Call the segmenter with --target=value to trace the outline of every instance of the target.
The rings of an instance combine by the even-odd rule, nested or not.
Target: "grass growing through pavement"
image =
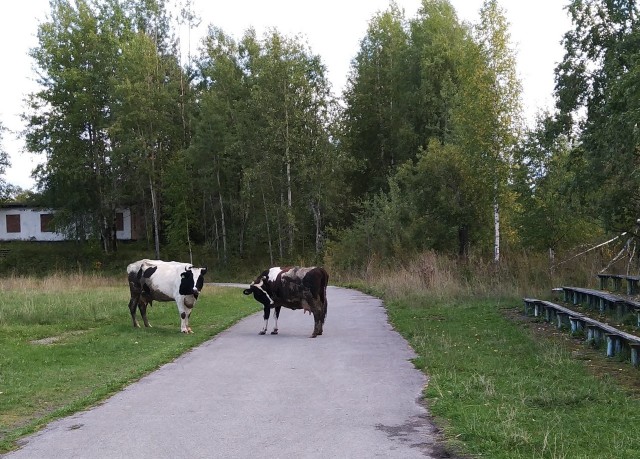
[[[2,292],[0,299],[0,453],[12,449],[16,440],[56,418],[90,406],[220,332],[241,318],[257,310],[255,302],[242,295],[238,289],[227,289],[205,286],[191,317],[191,325],[195,333],[188,335],[180,334],[180,322],[175,302],[156,303],[147,311],[152,328],[133,329],[128,308],[128,289],[124,281],[115,282],[98,278],[62,275],[40,279],[11,278],[0,281]]]
[[[612,378],[594,376],[585,362],[572,358],[569,349],[558,341],[534,338],[529,327],[506,319],[504,308],[522,308],[520,300],[502,301],[487,299],[430,299],[421,294],[411,297],[397,298],[387,302],[390,319],[394,325],[408,340],[418,355],[414,363],[430,376],[425,395],[431,412],[442,426],[449,441],[457,445],[464,453],[497,459],[532,458],[636,458],[640,449],[640,430],[635,428],[640,410],[640,402],[637,397],[621,388]],[[601,352],[598,358],[606,359]]]

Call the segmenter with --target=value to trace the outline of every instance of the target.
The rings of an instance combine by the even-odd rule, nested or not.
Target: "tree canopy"
[[[167,0],[52,0],[50,18],[38,27],[38,45],[31,51],[39,76],[40,89],[31,95],[26,137],[28,150],[46,155],[46,162],[35,170],[40,202],[57,209],[56,226],[79,238],[98,238],[106,251],[116,250],[115,211],[130,206],[146,223],[147,237],[159,258],[169,247],[189,254],[193,245],[204,246],[221,265],[249,257],[276,263],[320,259],[328,253],[336,262],[355,267],[375,257],[403,257],[421,250],[435,250],[467,257],[471,252],[498,258],[500,249],[559,250],[608,230],[628,229],[638,215],[637,132],[637,70],[638,36],[635,1],[573,0],[568,7],[575,25],[565,36],[566,56],[557,68],[556,111],[542,115],[535,126],[523,129],[519,83],[508,21],[497,0],[484,1],[477,24],[463,23],[448,0],[423,0],[415,17],[409,17],[394,3],[372,17],[351,66],[348,82],[342,94],[334,94],[323,62],[300,36],[285,36],[274,28],[260,36],[251,28],[238,38],[228,35],[220,25],[211,24],[198,53],[184,65]],[[198,19],[185,7],[180,20],[191,25]]]

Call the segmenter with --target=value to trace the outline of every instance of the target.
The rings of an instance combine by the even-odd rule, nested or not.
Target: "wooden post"
[[[616,277],[613,277],[614,290],[616,291],[620,291],[621,289],[621,281],[622,279],[618,276],[614,276]]]
[[[631,351],[631,362],[634,367],[638,367],[640,364],[640,354],[639,352],[640,348],[640,344],[636,343],[631,343],[629,344]]]
[[[612,358],[615,354],[614,353],[614,339],[615,339],[614,335],[608,334],[606,334],[607,344],[607,356]]]
[[[582,330],[583,330],[583,325],[584,325],[582,321],[575,317],[569,317],[570,322],[571,330],[572,333],[576,333]]]
[[[532,313],[535,309],[535,302],[529,299],[524,299],[524,309],[525,315],[529,316],[531,311]]]
[[[557,324],[557,328],[560,329],[565,325],[566,325],[568,317],[568,314],[564,312],[556,311]]]
[[[598,275],[600,282],[600,290],[607,290],[608,278],[606,275]]]

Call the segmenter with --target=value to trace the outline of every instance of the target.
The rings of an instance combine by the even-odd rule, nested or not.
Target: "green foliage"
[[[411,62],[408,27],[402,13],[393,3],[388,10],[377,15],[371,20],[366,35],[361,42],[361,47],[355,59],[344,95],[345,105],[343,146],[355,160],[356,168],[351,172],[350,184],[357,197],[369,193],[374,194],[387,188],[387,178],[393,171],[394,167],[413,156],[419,144],[411,118],[412,112],[413,81],[409,79]]]
[[[193,177],[197,196],[203,196],[204,221],[202,230],[206,240],[224,260],[251,252],[268,256],[271,261],[309,252],[321,253],[324,230],[331,222],[331,210],[338,208],[341,197],[336,190],[340,186],[344,161],[330,139],[335,108],[321,61],[300,40],[288,38],[273,30],[260,39],[250,29],[238,44],[220,29],[211,27],[206,38],[201,62],[202,96],[193,141],[189,150],[197,167]]]
[[[37,168],[38,204],[57,209],[56,225],[80,240],[99,241],[106,254],[117,249],[113,225],[116,210],[129,207],[145,218],[154,257],[192,258],[199,251],[204,259],[233,270],[248,256],[273,265],[289,260],[320,260],[330,239],[332,261],[358,267],[377,257],[401,257],[416,250],[433,250],[464,256],[488,254],[501,232],[506,249],[558,250],[601,234],[600,227],[628,230],[637,217],[636,130],[636,6],[592,0],[569,5],[575,28],[565,36],[566,57],[558,70],[558,112],[523,136],[520,127],[520,86],[515,73],[515,58],[504,13],[496,0],[484,1],[477,25],[461,24],[449,0],[423,0],[416,17],[407,19],[395,3],[373,17],[355,57],[341,107],[333,97],[322,60],[298,37],[287,37],[273,29],[260,38],[249,28],[238,41],[211,24],[198,55],[183,69],[166,0],[54,0],[50,17],[38,28],[38,45],[31,53],[39,73],[40,90],[31,95],[26,138],[29,150],[46,154],[47,162]],[[571,123],[584,108],[585,124],[572,132]],[[191,26],[196,20],[187,6],[181,16]],[[20,190],[5,190],[5,196],[17,195]]]
[[[340,264],[342,256],[347,265],[366,263],[372,255],[400,257],[415,250],[436,250],[468,256],[471,245],[480,253],[491,247],[493,204],[498,203],[510,209],[512,201],[507,184],[511,173],[513,149],[519,128],[519,83],[515,76],[515,58],[509,46],[509,37],[504,15],[495,2],[487,2],[481,12],[481,22],[473,35],[468,27],[459,23],[454,10],[448,1],[424,1],[417,17],[406,24],[401,14],[393,7],[373,19],[354,65],[352,82],[346,93],[345,147],[357,160],[352,183],[360,193],[375,191],[379,193],[367,201],[353,225],[341,232],[332,260]],[[406,131],[412,134],[399,142],[397,135]],[[359,174],[366,178],[368,189],[360,184]],[[367,248],[358,255],[357,246]],[[384,177],[387,185],[379,186]]]
[[[113,224],[116,210],[140,201],[141,183],[157,184],[157,171],[162,169],[161,157],[184,142],[184,134],[174,129],[178,107],[176,81],[182,81],[182,73],[177,64],[177,57],[167,54],[167,19],[163,1],[136,2],[84,0],[77,2],[57,0],[51,2],[51,18],[39,26],[39,45],[30,52],[39,71],[41,90],[31,95],[27,142],[29,151],[47,154],[47,162],[35,170],[44,205],[60,210],[57,218],[62,227],[67,227],[71,236],[100,238],[106,252],[114,250],[115,229]],[[83,225],[76,225],[81,218]],[[140,181],[146,175],[150,179]]]
[[[332,246],[332,261],[343,267],[359,267],[367,263],[372,257],[391,258],[404,258],[411,254],[431,250],[447,253],[456,253],[460,248],[461,238],[469,234],[481,234],[487,215],[481,212],[481,184],[475,181],[473,171],[469,169],[459,149],[451,145],[443,145],[434,140],[429,145],[428,149],[418,155],[415,164],[411,161],[404,163],[390,180],[388,193],[380,193],[364,203],[361,213],[354,224],[338,235],[339,241]]]
[[[640,213],[637,150],[638,142],[638,66],[640,29],[637,21],[638,11],[637,3],[629,1],[615,2],[592,0],[571,2],[568,8],[574,27],[566,33],[563,41],[566,52],[556,71],[557,87],[556,93],[558,110],[557,122],[566,134],[575,139],[572,155],[572,171],[577,176],[573,188],[593,205],[592,215],[602,221],[606,229],[618,232],[632,229]]]
[[[514,170],[512,188],[516,195],[514,222],[522,246],[536,251],[553,250],[576,246],[587,240],[595,240],[602,232],[600,227],[589,218],[589,203],[584,203],[575,191],[576,172],[572,166],[571,149],[566,137],[556,135],[554,131],[555,123],[549,115],[538,119],[535,127],[526,131],[521,143],[516,150],[514,156],[518,167]]]

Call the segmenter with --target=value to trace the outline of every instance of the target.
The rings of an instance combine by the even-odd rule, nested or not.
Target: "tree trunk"
[[[190,239],[190,234],[189,221],[187,216],[185,223],[186,229],[187,245],[188,243],[189,259],[191,264],[193,264],[193,260],[192,247]],[[186,201],[182,201],[185,207],[186,209]]]
[[[285,153],[286,169],[287,191],[287,203],[288,207],[287,218],[287,227],[289,243],[289,251],[290,256],[293,252],[293,220],[292,197],[291,174],[290,142],[289,135],[289,118],[287,100],[286,82],[283,82],[284,87],[285,101]]]
[[[314,216],[315,228],[315,250],[316,254],[320,254],[322,250],[324,241],[322,230],[322,218],[321,214],[320,203],[316,201],[311,203],[311,208]]]
[[[459,258],[467,259],[469,255],[469,244],[470,246],[469,237],[469,227],[465,224],[458,227],[459,252]]]
[[[223,259],[226,265],[227,259],[227,246],[226,233],[225,214],[224,210],[221,184],[220,177],[220,173],[219,168],[216,172],[219,192],[219,198],[221,217],[222,243],[223,241]]]
[[[159,221],[158,212],[158,206],[156,197],[156,193],[153,181],[153,177],[151,175],[150,180],[150,189],[152,204],[153,219],[154,235],[154,241],[155,255],[156,259],[160,259],[159,234],[158,219]]]
[[[274,262],[273,258],[273,254],[272,241],[270,232],[269,217],[268,212],[265,195],[263,190],[262,192],[263,204],[264,206],[266,226],[268,239],[268,244],[270,259],[270,266],[273,266]]]
[[[494,229],[495,233],[494,244],[494,262],[498,263],[500,260],[500,212],[498,200],[498,189],[497,182],[494,188],[494,203],[493,207],[494,217]]]
[[[220,257],[219,236],[218,224],[218,220],[216,215],[215,212],[215,208],[213,195],[211,195],[210,198],[212,206],[212,213],[214,220],[214,231],[215,231],[214,235],[216,254],[218,258]]]

